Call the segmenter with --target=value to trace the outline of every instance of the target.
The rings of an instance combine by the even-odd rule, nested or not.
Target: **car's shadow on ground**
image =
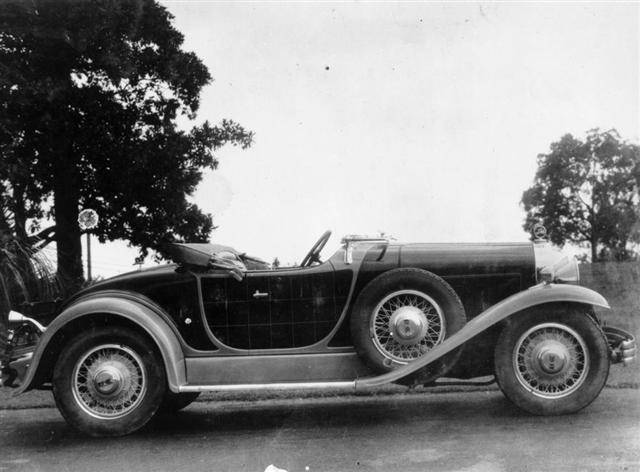
[[[476,392],[453,394],[423,394],[359,397],[315,398],[251,402],[196,402],[183,411],[172,414],[157,415],[142,430],[123,438],[91,438],[70,428],[61,417],[51,419],[34,417],[24,421],[12,437],[15,444],[26,449],[38,450],[59,445],[69,446],[95,441],[116,445],[126,441],[141,441],[170,439],[176,441],[187,441],[193,436],[267,432],[284,428],[290,429],[329,428],[367,428],[385,425],[391,428],[401,427],[409,421],[430,421],[444,424],[451,422],[488,423],[493,418],[512,419],[517,423],[530,420],[531,416],[521,411],[510,403],[498,392]]]

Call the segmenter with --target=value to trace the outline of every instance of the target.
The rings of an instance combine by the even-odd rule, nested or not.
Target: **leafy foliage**
[[[628,260],[634,258],[633,244],[640,242],[640,148],[636,145],[623,141],[615,130],[605,131],[594,129],[589,131],[584,141],[568,134],[550,145],[550,153],[538,155],[538,167],[533,186],[523,193],[522,202],[527,213],[524,229],[530,231],[536,223],[541,223],[547,228],[550,240],[557,245],[563,245],[567,242],[591,246],[591,261],[606,260]]]
[[[204,169],[214,169],[218,164],[213,151],[228,143],[248,148],[253,135],[233,121],[225,120],[215,126],[205,122],[186,131],[177,125],[196,118],[201,89],[212,80],[207,68],[194,53],[182,51],[183,35],[173,27],[171,15],[154,0],[35,0],[27,2],[10,0],[0,3],[0,151],[2,155],[0,174],[4,195],[16,217],[18,228],[24,228],[28,220],[51,216],[55,221],[55,229],[45,228],[43,238],[54,236],[57,243],[59,273],[73,285],[78,286],[82,277],[80,234],[76,219],[80,208],[94,208],[100,215],[100,224],[93,231],[100,240],[126,239],[140,248],[143,255],[170,240],[206,241],[213,227],[212,218],[188,200],[200,181]]]
[[[26,305],[38,301],[54,302],[60,297],[60,286],[52,266],[46,257],[35,247],[17,237],[15,223],[12,213],[7,207],[5,199],[0,194],[0,339],[4,333],[3,329],[9,310],[13,309],[22,311]]]
[[[0,287],[2,287],[2,305],[16,308],[22,304],[37,301],[51,301],[59,297],[59,285],[51,264],[42,254],[25,245],[16,239],[11,238],[0,242]]]

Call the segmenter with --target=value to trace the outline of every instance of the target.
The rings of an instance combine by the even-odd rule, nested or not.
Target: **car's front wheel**
[[[560,311],[546,311],[536,310],[516,317],[505,327],[498,341],[495,352],[495,370],[497,382],[503,392],[514,404],[531,413],[539,415],[557,415],[574,413],[590,404],[599,394],[606,382],[609,370],[608,344],[601,328],[591,316],[578,310]]]
[[[84,332],[72,339],[62,351],[55,365],[53,376],[53,391],[57,406],[69,424],[81,431],[92,436],[118,436],[130,433],[142,427],[154,414],[161,403],[166,390],[166,377],[161,356],[151,341],[122,327],[102,327],[88,333]]]

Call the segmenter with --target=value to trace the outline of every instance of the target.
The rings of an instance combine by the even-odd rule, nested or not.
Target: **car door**
[[[272,350],[298,348],[302,350],[320,341],[328,335],[339,318],[334,293],[334,274],[332,265],[328,262],[314,267],[248,271],[242,281],[237,281],[232,278],[218,279],[203,278],[202,286],[205,317],[215,341],[229,347],[259,353]]]
[[[303,349],[320,341],[330,333],[338,318],[336,310],[334,292],[334,275],[332,265],[328,263],[312,267],[287,269],[271,271],[252,271],[247,273],[248,335],[249,339],[248,348],[253,352],[262,352],[266,350],[297,348]]]
[[[232,277],[203,276],[201,282],[204,313],[209,330],[214,342],[224,349],[228,348],[245,351],[251,349],[268,349],[271,345],[271,316],[270,271],[248,271],[243,279],[239,281]],[[286,293],[287,301],[290,295]]]

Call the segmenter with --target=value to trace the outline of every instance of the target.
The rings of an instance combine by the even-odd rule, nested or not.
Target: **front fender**
[[[419,359],[385,374],[379,376],[357,380],[356,387],[371,387],[381,385],[398,380],[422,368],[438,359],[487,329],[514,314],[535,306],[551,303],[565,302],[585,304],[610,309],[609,305],[605,298],[593,290],[584,287],[573,285],[541,284],[513,295],[494,305],[467,323],[464,327]]]
[[[108,315],[128,320],[144,330],[153,340],[162,356],[166,371],[169,388],[176,393],[180,385],[186,384],[186,375],[184,355],[178,338],[169,324],[158,312],[159,308],[154,307],[142,298],[136,299],[135,294],[114,292],[99,292],[80,299],[68,307],[49,325],[38,343],[24,381],[15,394],[19,394],[31,389],[42,360],[47,354],[55,336],[71,323],[80,319],[94,315]]]

